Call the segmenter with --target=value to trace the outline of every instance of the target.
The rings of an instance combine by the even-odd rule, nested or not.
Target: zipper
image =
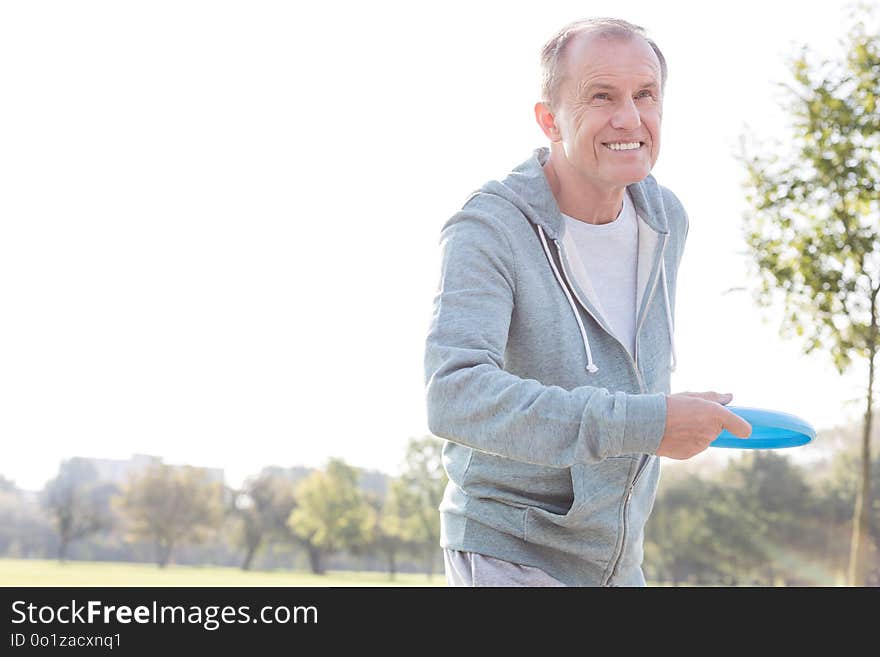
[[[629,485],[623,507],[622,536],[621,545],[620,549],[615,558],[614,565],[611,573],[605,581],[605,585],[617,575],[626,545],[627,527],[627,518],[628,510],[635,486],[646,469],[647,464],[650,460],[650,455],[642,460],[633,480]]]
[[[638,345],[640,330],[647,316],[647,307],[651,300],[656,290],[657,285],[662,273],[658,273],[655,277],[651,289],[647,294],[645,298],[645,305],[646,311],[642,316],[641,320],[636,328],[635,341],[635,356],[636,370],[637,368]],[[665,246],[668,237],[664,235],[661,239],[662,241],[659,247],[660,254],[660,258],[664,257]]]
[[[623,348],[636,375],[639,386],[640,392],[645,393],[644,383],[637,365],[639,334],[648,312],[643,313],[641,320],[636,328],[635,349],[635,359],[629,352],[622,343],[593,313],[579,295],[577,287],[572,284],[566,268],[566,260],[563,256],[561,248],[557,240],[553,240],[556,246],[563,274],[570,289],[584,310]],[[644,472],[650,459],[649,454],[641,462],[632,481],[628,486],[627,492],[623,507],[621,547],[615,558],[611,574],[605,581],[605,585],[617,575],[626,545],[627,525],[627,515],[634,488]],[[662,273],[658,273],[654,278],[651,288],[646,295],[644,303],[646,308],[655,293],[658,281]],[[658,249],[662,259],[667,237],[663,236]]]
[[[621,547],[615,558],[614,564],[611,574],[606,581],[606,583],[610,581],[617,575],[626,545],[627,523],[627,517],[629,504],[633,494],[634,487],[642,475],[645,470],[647,465],[650,460],[650,456],[646,456],[641,462],[633,480],[629,485],[623,507],[622,536]],[[638,352],[638,344],[639,332],[648,312],[645,312],[636,330],[635,352],[637,358]],[[650,291],[647,296],[646,304],[650,302],[655,291],[660,274],[658,274],[655,279]],[[639,374],[640,389],[644,392],[644,388]],[[664,242],[661,247],[661,257],[663,257],[662,252],[662,248],[665,247],[665,237]],[[639,373],[637,366],[635,366],[637,376]]]

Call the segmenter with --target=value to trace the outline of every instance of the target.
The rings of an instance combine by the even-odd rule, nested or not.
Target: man
[[[542,51],[543,97],[535,106],[536,120],[550,142],[501,181],[491,181],[475,192],[441,230],[442,271],[424,354],[428,419],[430,431],[445,440],[442,459],[450,480],[439,510],[448,584],[471,586],[642,585],[643,534],[659,482],[659,455],[684,460],[704,450],[723,429],[747,438],[752,427],[723,406],[733,397],[712,392],[668,394],[674,361],[673,314],[677,273],[688,229],[688,218],[678,198],[649,175],[658,157],[666,61],[640,27],[619,20],[595,19],[568,25]]]

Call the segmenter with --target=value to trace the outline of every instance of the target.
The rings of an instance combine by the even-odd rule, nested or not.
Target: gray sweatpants
[[[445,572],[448,586],[483,587],[561,587],[566,585],[552,577],[542,570],[535,567],[517,564],[477,553],[467,552],[445,548],[444,553]]]

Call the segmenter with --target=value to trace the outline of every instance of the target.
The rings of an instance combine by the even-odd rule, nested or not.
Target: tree
[[[712,485],[692,475],[662,487],[656,501],[645,532],[645,568],[651,578],[677,586],[688,581],[693,577],[721,576],[718,566],[719,561],[715,548],[715,537],[706,523],[705,501],[713,497]]]
[[[118,504],[131,523],[130,534],[133,538],[152,541],[155,547],[157,564],[162,569],[169,563],[175,546],[185,541],[200,542],[209,536],[211,531],[219,527],[222,518],[223,502],[223,487],[221,483],[211,480],[205,470],[190,466],[169,466],[157,460],[142,472],[131,476],[124,488]]]
[[[843,375],[856,357],[868,360],[868,375],[862,440],[861,477],[854,510],[849,579],[851,585],[864,585],[869,536],[867,519],[871,508],[870,441],[876,356],[878,349],[878,295],[880,284],[880,41],[877,30],[867,28],[854,13],[843,60],[816,60],[805,45],[790,63],[795,83],[782,86],[789,92],[793,134],[787,139],[788,150],[779,143],[764,155],[748,155],[744,146],[741,158],[747,170],[746,194],[750,210],[745,219],[746,240],[761,284],[754,297],[761,306],[774,304],[774,292],[780,289],[785,301],[781,336],[804,338],[806,355],[818,349],[829,352],[838,371]],[[867,5],[861,9],[867,21],[875,17]]]
[[[408,442],[400,486],[397,494],[402,516],[407,517],[406,530],[407,538],[421,550],[424,555],[427,575],[432,576],[436,553],[438,549],[440,536],[439,513],[438,508],[443,496],[448,479],[442,464],[442,441],[430,434],[419,438],[413,438]]]
[[[696,476],[690,475],[663,487],[656,501],[645,535],[645,564],[658,578],[667,579],[674,585],[691,581],[698,583],[718,582],[723,580],[732,585],[751,575],[766,562],[766,554],[759,544],[759,540],[765,529],[761,522],[741,507],[736,498],[736,489],[703,480]]]
[[[287,520],[295,506],[294,488],[295,484],[280,468],[264,468],[257,476],[246,480],[243,489],[235,493],[233,515],[240,520],[238,539],[245,549],[245,555],[241,566],[242,570],[250,570],[255,556],[261,547],[270,539],[286,536],[289,530]]]
[[[64,562],[71,542],[109,528],[112,524],[112,515],[109,502],[110,494],[116,489],[112,484],[99,482],[95,467],[85,459],[76,457],[63,461],[55,478],[46,483],[43,493],[43,500],[52,518],[59,537],[58,560]]]
[[[830,562],[832,567],[839,568],[847,555],[842,553],[844,546],[838,544],[837,535],[839,530],[848,526],[852,519],[852,508],[859,486],[859,480],[857,464],[860,455],[856,449],[838,452],[834,457],[830,474],[823,482],[819,490],[818,507],[814,512],[822,514],[827,534],[822,548],[826,559]],[[868,532],[872,536],[875,549],[869,552],[866,570],[866,584],[876,586],[880,581],[880,526],[880,504],[874,502],[869,518]],[[874,456],[872,464],[872,479],[880,478],[880,457]]]
[[[735,513],[730,516],[750,524],[752,528],[747,543],[753,552],[752,569],[763,567],[767,583],[772,586],[780,577],[788,581],[792,573],[783,573],[785,559],[799,558],[811,550],[818,528],[811,516],[811,504],[813,497],[801,471],[787,457],[773,452],[755,451],[744,454],[741,458],[729,463],[720,480],[726,487]],[[735,554],[742,554],[745,544],[735,548]],[[723,526],[730,526],[729,520]]]
[[[21,502],[19,492],[13,481],[0,475],[0,555],[8,554],[16,539],[17,530],[20,523],[19,519],[21,515]]]
[[[411,547],[410,532],[408,526],[411,520],[406,504],[406,496],[404,484],[399,478],[391,481],[388,493],[383,500],[378,494],[368,492],[365,497],[372,510],[370,524],[370,547],[384,556],[388,565],[389,579],[394,580],[396,573],[396,558],[399,553]]]
[[[313,574],[325,574],[324,560],[327,555],[346,548],[355,548],[369,541],[369,534],[371,510],[358,486],[358,471],[340,459],[331,459],[324,472],[316,471],[299,483],[295,492],[298,505],[290,514],[288,524],[293,534],[306,548]]]

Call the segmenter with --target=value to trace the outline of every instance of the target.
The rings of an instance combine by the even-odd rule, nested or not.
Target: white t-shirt
[[[588,277],[606,314],[605,319],[610,325],[615,335],[633,356],[635,349],[635,331],[638,264],[638,228],[635,207],[627,192],[624,196],[622,211],[614,221],[604,224],[590,224],[563,214],[567,230],[571,232]]]

